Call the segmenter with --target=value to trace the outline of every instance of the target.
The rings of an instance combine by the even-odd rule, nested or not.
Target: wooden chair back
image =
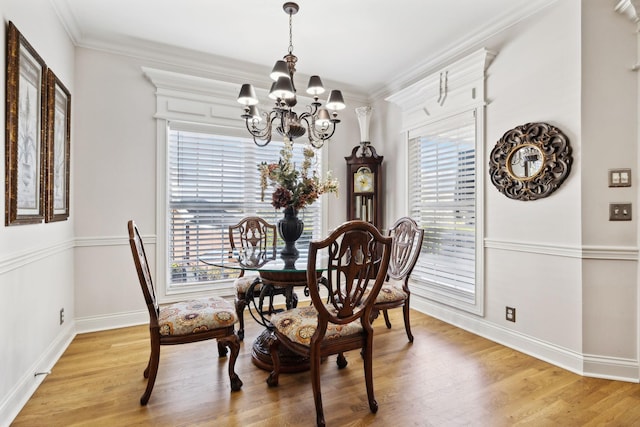
[[[386,277],[390,258],[391,238],[381,235],[376,227],[366,221],[350,221],[340,226],[324,240],[310,242],[307,275],[311,297],[314,305],[318,312],[318,327],[311,341],[311,347],[316,342],[320,342],[324,336],[329,323],[341,325],[360,319],[364,328],[368,333],[372,333],[370,314],[377,295]],[[329,304],[325,304],[320,294],[319,277],[316,267],[316,260],[320,252],[324,252],[328,258],[326,270],[323,274],[326,279],[329,296]],[[366,292],[369,287],[370,292]]]
[[[244,217],[239,223],[228,227],[229,239],[232,251],[256,252],[257,251],[264,253],[272,252],[275,254],[277,242],[276,226],[269,223],[262,218],[256,216]]]
[[[159,308],[156,297],[155,287],[153,283],[143,243],[138,230],[137,226],[133,220],[129,220],[128,224],[129,240],[138,277],[150,316],[150,327],[158,327],[158,322]]]
[[[407,280],[415,266],[421,250],[424,236],[424,230],[418,227],[417,223],[412,219],[408,217],[404,217],[397,220],[389,231],[389,236],[393,238],[391,249],[391,254],[388,271],[388,278],[407,282]]]

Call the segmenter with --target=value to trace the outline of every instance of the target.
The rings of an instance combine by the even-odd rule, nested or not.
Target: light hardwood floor
[[[328,426],[507,426],[518,425],[541,426],[640,426],[640,384],[582,377],[474,335],[417,312],[411,312],[415,342],[409,345],[402,324],[401,309],[390,313],[393,329],[387,330],[381,317],[375,323],[374,386],[379,409],[377,414],[370,414],[367,403],[362,361],[356,351],[346,354],[349,364],[346,369],[338,370],[333,356],[323,364],[321,378],[325,415]],[[250,346],[261,329],[248,316],[247,329],[236,369],[244,384],[240,392],[230,393],[226,358],[218,359],[215,341],[162,347],[158,377],[147,407],[141,407],[138,402],[146,384],[142,375],[149,353],[148,329],[144,326],[78,335],[14,422],[13,426],[314,426],[315,415],[310,378],[307,372],[281,375],[279,387],[271,389],[266,384],[267,373],[251,364]]]

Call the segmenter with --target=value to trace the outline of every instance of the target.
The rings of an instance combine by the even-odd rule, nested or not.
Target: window
[[[179,289],[189,285],[214,282],[232,277],[233,272],[202,263],[199,258],[203,256],[222,256],[229,251],[228,226],[237,223],[247,215],[258,215],[274,225],[284,214],[271,206],[271,191],[267,189],[264,202],[261,201],[260,179],[258,167],[259,162],[276,160],[283,145],[281,141],[273,141],[265,147],[257,147],[252,139],[225,135],[216,128],[178,122],[169,122],[168,136],[167,207],[167,220],[168,234],[167,251],[169,271],[167,278],[168,288]],[[302,247],[321,235],[322,197],[299,213],[299,217],[304,221],[305,229],[297,246]],[[294,147],[294,163],[302,163],[304,142],[295,142]]]
[[[428,290],[428,294],[436,299],[456,305],[475,305],[476,291],[477,206],[476,199],[476,159],[477,139],[476,110],[460,113],[423,126],[409,132],[409,213],[425,231],[422,251],[412,275],[413,279]]]

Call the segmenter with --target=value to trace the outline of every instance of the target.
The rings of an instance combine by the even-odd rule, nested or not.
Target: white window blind
[[[272,189],[268,188],[262,203],[258,165],[261,161],[276,162],[283,145],[281,141],[273,141],[265,147],[257,147],[251,139],[224,135],[218,129],[170,121],[168,135],[168,261],[170,286],[179,286],[183,284],[209,282],[228,278],[233,272],[205,264],[198,259],[203,256],[223,257],[229,251],[228,226],[238,223],[245,216],[260,216],[275,226],[284,213],[271,207]],[[305,249],[311,240],[321,236],[322,197],[313,204],[301,210],[298,217],[304,221],[304,231],[297,244],[298,249]],[[298,165],[302,164],[304,143],[294,142],[294,162]],[[278,236],[279,247],[285,245]]]
[[[424,126],[409,133],[409,174],[410,214],[425,231],[422,251],[411,278],[438,292],[453,295],[462,300],[472,300],[475,292],[476,228],[476,121],[474,111],[468,111]]]

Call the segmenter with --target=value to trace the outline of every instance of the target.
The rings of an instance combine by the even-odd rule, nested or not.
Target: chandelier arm
[[[305,106],[309,110],[302,113],[301,113],[300,117],[314,116],[318,113],[318,108],[321,104],[317,102],[315,102],[310,105]]]
[[[255,144],[260,147],[263,147],[270,143],[272,136],[272,126],[273,122],[277,116],[273,110],[269,114],[263,113],[266,123],[265,127],[261,129],[256,126],[255,121],[251,120],[251,126],[249,125],[250,119],[246,119],[246,125],[247,129],[252,136]],[[257,141],[265,141],[262,143]]]
[[[319,131],[315,125],[315,121],[312,116],[302,114],[300,120],[305,122],[307,128],[308,136],[309,141],[312,146],[316,148],[321,148],[325,142],[331,138],[335,132],[336,128],[335,123],[332,123],[323,128]],[[312,119],[311,123],[309,122],[308,117]]]

